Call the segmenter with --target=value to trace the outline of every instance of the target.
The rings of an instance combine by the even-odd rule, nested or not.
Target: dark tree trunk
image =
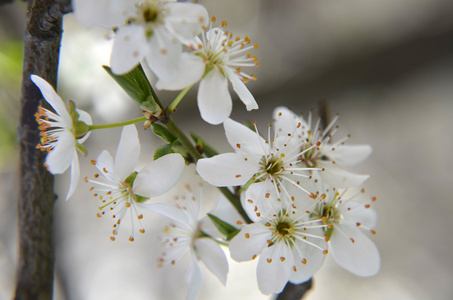
[[[36,149],[40,137],[37,123],[34,116],[42,98],[40,91],[30,79],[30,74],[36,74],[48,81],[52,85],[56,85],[62,29],[62,17],[70,8],[69,4],[53,0],[29,0],[24,43],[24,57],[20,123],[18,129],[18,138],[20,146],[20,187],[18,205],[19,244],[19,257],[17,273],[17,282],[15,299],[52,299],[53,290],[54,256],[52,241],[52,221],[53,207],[56,197],[53,192],[53,177],[44,166],[45,153]]]

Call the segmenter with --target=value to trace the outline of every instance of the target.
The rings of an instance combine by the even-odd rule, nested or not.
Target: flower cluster
[[[258,47],[248,36],[239,37],[228,31],[226,21],[215,27],[215,18],[209,18],[207,10],[200,4],[159,0],[73,0],[74,11],[79,21],[86,26],[100,25],[112,29],[115,35],[108,72],[127,93],[143,110],[143,116],[132,120],[106,125],[94,125],[89,114],[77,108],[72,101],[68,110],[51,85],[35,74],[31,78],[54,111],[40,106],[36,115],[41,133],[41,141],[37,148],[47,151],[46,165],[51,174],[61,174],[71,166],[71,183],[66,200],[74,194],[80,177],[78,151],[87,156],[87,150],[82,144],[90,135],[92,130],[123,127],[115,157],[105,150],[90,162],[98,171],[85,180],[93,196],[100,201],[98,218],[111,212],[114,222],[110,240],[115,241],[125,219],[130,219],[131,229],[128,239],[134,242],[136,226],[141,234],[146,232],[142,219],[148,210],[170,218],[172,223],[163,228],[158,266],[173,265],[188,252],[193,262],[187,273],[188,299],[195,299],[202,284],[200,261],[225,285],[229,266],[222,246],[227,246],[232,260],[243,262],[258,259],[256,274],[259,288],[263,294],[280,293],[288,282],[299,284],[310,280],[323,264],[327,255],[331,254],[341,267],[358,276],[373,276],[380,270],[380,257],[377,248],[368,236],[376,234],[376,212],[370,208],[376,197],[366,202],[358,197],[364,190],[360,187],[370,176],[351,172],[348,168],[365,161],[372,152],[370,145],[346,145],[347,138],[337,138],[337,116],[323,127],[321,118],[315,120],[310,112],[306,119],[284,107],[277,107],[263,137],[256,122],[247,126],[229,118],[233,107],[229,84],[249,111],[259,107],[245,83],[257,77],[246,72],[244,68],[258,66],[257,57],[250,52]],[[219,153],[200,136],[191,133],[192,141],[179,129],[172,117],[177,105],[192,86],[199,82],[198,105],[202,119],[211,124],[223,124],[227,141],[234,150],[228,153]],[[201,214],[202,195],[195,196],[189,188],[171,204],[155,201],[155,197],[168,193],[177,183],[187,164],[195,164],[197,173],[202,179],[222,192],[216,207],[205,215]],[[154,160],[142,168],[138,168],[140,153],[139,134],[134,124],[142,122],[165,142],[155,150]],[[160,90],[182,90],[172,103],[164,106],[140,64],[146,64],[157,77],[156,88]]]

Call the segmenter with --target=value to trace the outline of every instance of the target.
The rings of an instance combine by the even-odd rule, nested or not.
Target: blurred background
[[[306,299],[453,299],[453,242],[449,240],[453,211],[453,125],[453,2],[449,0],[289,0],[283,1],[261,0],[200,1],[217,20],[228,20],[230,31],[241,36],[248,35],[259,47],[257,54],[260,66],[246,71],[257,75],[258,81],[247,83],[261,108],[248,114],[242,102],[235,100],[232,118],[239,121],[255,119],[263,129],[270,121],[273,109],[282,104],[297,112],[318,111],[319,104],[325,102],[331,114],[340,113],[341,135],[351,134],[350,143],[369,143],[374,149],[372,157],[353,170],[372,176],[365,184],[368,196],[378,196],[374,207],[379,216],[377,234],[373,239],[382,253],[382,270],[376,277],[358,278],[337,266],[330,258],[315,276],[314,286]],[[114,243],[109,240],[112,222],[110,218],[96,219],[98,202],[88,193],[89,186],[81,182],[75,196],[67,202],[60,199],[55,206],[55,234],[56,264],[55,299],[185,299],[184,275],[190,260],[184,260],[171,267],[157,268],[156,255],[160,251],[157,239],[161,229],[168,221],[152,213],[145,214],[146,235],[137,236],[134,243],[128,242],[129,230],[125,225]],[[17,2],[0,8],[0,299],[11,299],[14,290],[17,253],[16,209],[18,182],[18,157],[15,133],[18,118],[22,67],[22,41],[26,7],[24,3]],[[64,20],[58,91],[64,100],[73,99],[80,108],[90,111],[96,123],[116,122],[139,116],[140,111],[100,66],[108,63],[111,46],[110,33],[102,28],[83,29],[70,14]],[[254,262],[240,264],[231,261],[227,287],[223,286],[204,269],[205,280],[199,299],[270,299],[260,293],[257,287]],[[195,87],[179,107],[175,119],[185,130],[200,133],[221,151],[230,151],[221,127],[202,123],[197,109]],[[121,129],[93,133],[86,145],[89,152],[81,167],[82,176],[92,177],[96,170],[88,162],[105,149],[115,153]],[[142,147],[142,165],[151,162],[153,150],[162,143],[148,131],[139,130]],[[56,178],[56,192],[64,197],[68,187],[69,173]],[[216,192],[205,184],[205,202],[208,207],[214,202]],[[188,168],[180,184],[192,182],[193,169]],[[168,105],[176,93],[158,92]],[[178,187],[164,196],[169,199],[182,188]]]

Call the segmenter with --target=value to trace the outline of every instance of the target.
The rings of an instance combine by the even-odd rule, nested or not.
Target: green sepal
[[[202,76],[203,79],[210,71],[214,69],[214,67],[215,67],[213,63],[210,63],[206,64],[205,70],[203,75]]]
[[[153,159],[156,160],[159,158],[171,153],[175,153],[172,149],[172,145],[170,144],[167,144],[159,146],[156,150],[155,150]]]
[[[76,145],[76,149],[77,149],[85,156],[87,155],[87,151],[85,147],[86,146],[84,146],[81,144],[77,142],[76,141],[75,147]]]
[[[198,149],[204,156],[209,158],[219,154],[211,145],[206,142],[200,137],[194,133],[191,132],[190,135],[196,144]]]
[[[80,116],[76,109],[75,103],[71,100],[69,100],[69,112],[70,116],[73,121],[74,122],[78,120]]]
[[[74,137],[75,135],[76,139],[79,139],[85,136],[90,130],[89,126],[85,123],[82,121],[75,121],[74,123],[73,121]]]
[[[133,193],[134,201],[138,203],[142,203],[150,199],[148,198],[150,197],[146,197],[135,194],[134,195]]]
[[[139,172],[135,171],[132,173],[125,179],[124,184],[126,184],[128,187],[132,187],[136,177],[137,177],[138,173]]]
[[[102,66],[107,72],[140,107],[141,108],[152,113],[154,116],[159,117],[163,113],[159,106],[153,97],[153,92],[152,87],[148,80],[144,71],[140,64],[128,73],[120,75],[114,74],[108,66]]]
[[[165,141],[169,143],[173,143],[177,138],[166,126],[160,123],[154,122],[152,124],[153,132],[160,137]]]
[[[326,241],[328,242],[330,239],[333,233],[334,227],[335,226],[332,226],[329,228],[330,227],[324,228]]]
[[[229,241],[241,230],[238,229],[226,222],[213,215],[208,213],[208,217],[209,217],[216,227],[222,234],[226,236],[226,240]]]

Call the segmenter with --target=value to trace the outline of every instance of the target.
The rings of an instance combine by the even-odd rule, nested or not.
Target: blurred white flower
[[[190,3],[181,3],[173,1],[147,0],[123,0],[119,1],[109,0],[96,1],[84,0],[73,0],[74,12],[81,23],[86,26],[101,25],[116,28],[116,35],[111,56],[111,69],[116,74],[124,74],[131,70],[144,58],[153,72],[160,78],[167,79],[173,77],[178,68],[182,49],[182,43],[187,43],[202,31],[202,26],[206,26],[208,22],[208,13],[202,5]]]
[[[161,77],[155,86],[159,89],[174,90],[179,90],[198,82],[201,78],[198,94],[198,104],[201,116],[206,122],[213,124],[220,124],[231,115],[232,107],[232,100],[228,88],[228,79],[231,83],[234,90],[238,95],[241,100],[246,106],[247,110],[258,109],[258,106],[253,96],[247,88],[244,83],[251,79],[256,80],[255,75],[249,75],[241,70],[242,68],[254,66],[258,65],[256,56],[252,56],[248,51],[258,47],[257,44],[251,45],[251,41],[247,36],[243,38],[237,37],[233,37],[233,34],[223,30],[227,23],[222,21],[222,27],[211,28],[202,33],[201,40],[197,37],[194,42],[189,45],[192,50],[192,53],[184,53],[181,58],[180,69],[176,76],[167,80]]]
[[[71,176],[70,185],[66,199],[67,200],[72,196],[75,191],[79,181],[80,171],[77,148],[86,156],[86,149],[81,145],[89,136],[91,132],[86,132],[87,128],[86,125],[92,125],[92,121],[91,117],[87,112],[77,109],[71,104],[71,112],[68,112],[64,103],[60,97],[49,83],[37,75],[31,75],[31,79],[40,90],[44,98],[52,107],[55,111],[55,113],[45,108],[40,105],[38,111],[35,116],[39,125],[41,140],[37,148],[48,152],[45,164],[50,173],[55,174],[63,174],[71,165]]]
[[[114,160],[108,151],[104,150],[99,156],[96,161],[92,161],[102,176],[103,180],[99,181],[100,174],[95,174],[96,180],[84,179],[99,186],[98,188],[92,187],[90,190],[95,192],[94,196],[99,198],[103,203],[97,216],[101,217],[107,209],[116,211],[113,217],[118,220],[113,226],[113,234],[110,239],[114,241],[119,229],[122,220],[126,214],[130,214],[132,223],[132,233],[129,238],[130,242],[134,240],[134,218],[138,221],[140,227],[139,232],[145,233],[140,221],[143,217],[139,210],[149,198],[158,196],[170,190],[177,182],[185,166],[184,160],[180,154],[168,154],[154,161],[146,166],[139,172],[135,171],[136,166],[138,162],[140,153],[140,145],[137,131],[135,125],[129,125],[124,127]]]
[[[340,193],[335,189],[331,189],[325,193],[327,196],[322,203],[317,207],[317,211],[313,214],[322,218],[323,223],[327,225],[325,234],[334,258],[339,265],[350,272],[358,276],[365,277],[376,275],[380,269],[380,257],[379,252],[376,246],[363,231],[369,231],[372,235],[376,233],[374,229],[377,221],[377,214],[372,208],[369,202],[365,203],[353,200],[357,194],[350,197],[344,197],[346,190]],[[375,202],[375,196],[370,199]]]
[[[190,251],[192,262],[186,276],[186,281],[188,288],[188,292],[187,299],[195,299],[201,287],[202,281],[202,276],[199,264],[200,260],[225,286],[228,272],[228,262],[224,253],[219,244],[209,237],[203,230],[203,222],[199,218],[199,214],[201,203],[201,195],[197,198],[193,196],[191,192],[187,190],[185,196],[177,198],[176,206],[160,203],[148,204],[147,208],[175,221],[163,229],[162,245],[163,249],[162,255],[158,260],[159,266],[170,264],[174,265],[176,261],[186,253]]]
[[[302,155],[300,159],[301,163],[307,167],[311,167],[323,169],[323,172],[317,172],[312,174],[315,180],[321,180],[330,185],[338,188],[345,187],[353,187],[358,186],[368,179],[370,175],[359,175],[345,170],[342,168],[356,165],[366,160],[372,151],[371,145],[345,145],[346,141],[349,137],[332,142],[332,138],[338,129],[338,126],[334,126],[338,117],[337,115],[327,126],[323,131],[320,126],[321,118],[312,127],[312,116],[310,111],[307,122],[301,117],[295,114],[285,107],[279,107],[274,110],[274,115],[275,125],[278,131],[294,133],[292,135],[296,135],[307,142],[302,145]]]
[[[245,225],[241,230],[232,240],[229,247],[232,258],[238,262],[254,260],[259,254],[260,256],[256,272],[260,291],[265,294],[281,292],[288,281],[298,284],[309,280],[322,265],[327,253],[327,245],[324,239],[322,220],[318,218],[314,220],[309,218],[312,209],[318,201],[311,199],[307,196],[308,200],[300,197],[288,196],[295,200],[279,202],[271,198],[271,204],[262,209],[257,205],[256,217],[250,214],[250,218],[255,217],[255,223]]]

